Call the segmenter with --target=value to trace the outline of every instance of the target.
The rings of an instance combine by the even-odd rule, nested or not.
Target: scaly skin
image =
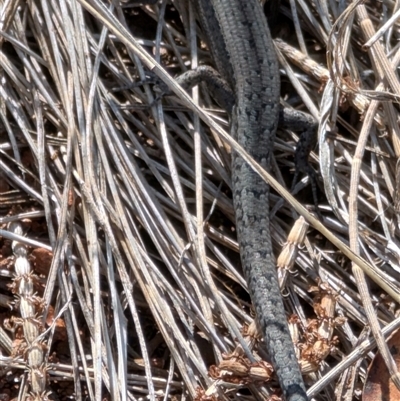
[[[235,107],[232,114],[231,133],[253,158],[268,170],[279,117],[279,106],[280,84],[277,59],[266,19],[257,0],[193,0],[197,7],[199,16],[218,70],[232,87],[235,94]],[[307,401],[306,392],[288,327],[284,307],[279,288],[271,242],[269,214],[269,187],[238,155],[232,154],[232,175],[233,197],[242,265],[251,296],[262,331],[264,339],[286,401]]]

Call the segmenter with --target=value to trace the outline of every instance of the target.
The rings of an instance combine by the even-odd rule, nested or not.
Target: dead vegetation
[[[192,104],[172,78],[195,65],[212,63],[188,0],[160,1],[155,6],[138,6],[129,1],[103,3],[99,0],[0,0],[0,375],[0,399],[79,400],[195,399],[201,401],[224,399],[278,399],[280,393],[253,320],[254,316],[240,267],[230,188],[230,149],[238,146],[226,137],[227,115],[214,104],[203,85],[192,91]],[[288,317],[310,396],[318,400],[359,400],[374,353],[380,352],[394,382],[399,382],[396,364],[387,349],[385,338],[400,325],[396,315],[399,299],[399,170],[399,82],[396,72],[399,56],[395,1],[378,2],[354,2],[342,10],[343,2],[304,1],[282,2],[279,19],[273,29],[282,72],[282,103],[309,113],[319,120],[319,143],[309,159],[319,178],[322,225],[315,219],[309,179],[305,176],[293,189],[294,200],[287,194],[293,179],[293,155],[298,137],[291,131],[278,130],[272,174],[277,181],[271,196],[272,234]],[[29,269],[18,270],[16,248],[23,248]],[[164,96],[162,78],[171,92]]]

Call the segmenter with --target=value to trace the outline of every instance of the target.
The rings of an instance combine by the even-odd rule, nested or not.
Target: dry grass
[[[237,145],[221,140],[227,127],[227,113],[216,108],[203,86],[193,91],[193,104],[170,78],[199,63],[210,64],[209,53],[201,43],[201,35],[187,0],[163,1],[157,6],[132,7],[130,2],[108,4],[107,11],[99,0],[0,0],[0,259],[1,267],[0,396],[5,400],[18,398],[73,400],[195,399],[265,398],[279,389],[267,363],[268,356],[252,322],[254,317],[240,267],[230,189],[230,148]],[[271,195],[272,233],[276,256],[284,249],[279,268],[288,314],[310,394],[318,400],[334,400],[335,396],[359,399],[370,361],[376,351],[374,337],[385,354],[385,336],[400,325],[395,316],[399,301],[398,186],[399,127],[398,118],[399,83],[395,71],[399,57],[397,25],[385,24],[394,12],[391,1],[339,10],[336,2],[301,1],[282,4],[280,25],[274,29],[282,70],[282,103],[310,113],[319,120],[319,151],[309,158],[320,179],[323,225],[318,225],[309,212],[290,199],[285,188],[291,188],[296,133],[279,130],[272,174],[279,183]],[[294,196],[305,206],[313,204],[307,176],[295,187]],[[27,250],[26,261],[32,268],[21,274],[13,271],[19,245]],[[162,77],[175,95],[158,99],[160,86],[157,76]],[[369,48],[363,47],[381,26],[384,32]],[[27,322],[42,334],[33,342],[29,336]],[[387,355],[388,371],[396,378],[396,367]],[[23,235],[14,237],[12,231],[20,222]],[[35,389],[34,374],[43,374]],[[293,210],[294,206],[312,226]]]

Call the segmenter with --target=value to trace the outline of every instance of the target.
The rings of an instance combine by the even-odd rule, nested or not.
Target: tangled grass
[[[211,399],[264,398],[279,392],[263,344],[259,338],[239,260],[230,190],[230,150],[240,148],[226,137],[227,114],[216,107],[204,86],[192,90],[192,103],[172,79],[195,65],[212,63],[189,1],[177,0],[139,6],[126,2],[91,0],[0,0],[0,259],[1,267],[0,394],[4,399],[61,400]],[[319,400],[343,397],[359,399],[377,345],[395,382],[398,375],[384,339],[400,325],[395,318],[399,300],[399,211],[397,159],[399,155],[398,99],[398,28],[389,17],[395,15],[394,2],[354,2],[342,10],[336,2],[283,2],[275,35],[282,76],[282,104],[311,113],[319,122],[318,153],[312,153],[310,161],[320,180],[322,226],[302,204],[313,210],[309,179],[305,176],[294,188],[295,201],[285,191],[293,181],[293,154],[298,137],[293,132],[280,130],[276,139],[272,175],[278,180],[271,195],[272,234],[287,311],[310,395]],[[30,267],[22,272],[14,269],[19,256]],[[163,79],[169,88],[169,95],[161,96]],[[15,249],[26,249],[21,257]]]

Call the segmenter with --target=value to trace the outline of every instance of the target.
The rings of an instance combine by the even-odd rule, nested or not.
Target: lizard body
[[[263,167],[268,169],[279,118],[279,107],[280,85],[278,63],[268,25],[259,2],[255,0],[195,0],[200,21],[207,36],[209,47],[218,70],[235,92],[235,106],[232,111],[231,133],[237,140]],[[307,401],[306,392],[288,327],[283,303],[278,282],[271,240],[269,214],[269,187],[238,155],[232,154],[232,176],[233,196],[242,266],[264,339],[286,401]]]

